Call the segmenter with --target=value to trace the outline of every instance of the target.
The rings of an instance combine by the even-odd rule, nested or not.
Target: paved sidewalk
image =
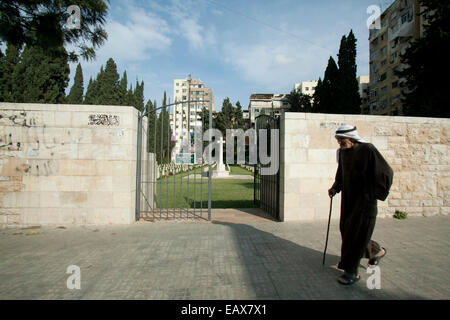
[[[72,227],[63,228],[51,227],[30,229],[0,230],[0,299],[450,299],[450,217],[409,218],[405,220],[378,219],[374,238],[387,248],[388,253],[381,263],[381,289],[367,289],[366,281],[371,275],[360,267],[361,281],[350,287],[340,286],[335,279],[342,273],[335,267],[339,259],[340,238],[337,221],[332,221],[326,264],[322,268],[322,254],[326,231],[326,221],[307,223],[293,222],[279,223],[250,214],[221,210],[213,213],[213,222],[201,221],[142,222],[129,226]],[[81,289],[68,290],[66,283],[69,276],[66,272],[69,265],[78,265],[81,271]]]

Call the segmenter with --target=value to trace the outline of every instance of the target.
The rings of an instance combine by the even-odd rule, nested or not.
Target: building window
[[[387,60],[386,59],[381,62],[381,67],[383,67],[387,64]]]
[[[392,83],[392,88],[397,88],[398,86],[398,81],[396,81]]]
[[[387,73],[385,73],[381,75],[379,80],[380,82],[386,80],[387,76]]]
[[[378,71],[378,63],[374,63],[371,67],[372,74],[373,73],[374,73]]]
[[[371,53],[371,60],[375,60],[376,59],[378,55],[378,51],[377,50]]]
[[[401,23],[403,24],[407,22],[408,21],[409,13],[402,15],[401,19]]]
[[[387,47],[386,46],[382,48],[380,52],[382,56],[383,55],[387,52]]]
[[[177,81],[176,86],[179,86],[179,83]]]
[[[386,34],[385,32],[382,36],[381,34],[381,41],[384,41],[386,38]]]
[[[394,63],[398,56],[398,53],[396,52],[392,54],[391,57],[390,62],[393,63]]]

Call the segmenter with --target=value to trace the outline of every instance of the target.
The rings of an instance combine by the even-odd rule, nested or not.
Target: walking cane
[[[326,254],[328,240],[330,224],[332,209],[332,205],[333,197],[330,197],[330,207],[328,223],[326,238],[325,247],[323,255],[323,265],[324,267]]]

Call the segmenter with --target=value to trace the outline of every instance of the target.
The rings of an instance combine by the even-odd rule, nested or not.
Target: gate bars
[[[206,190],[204,175],[204,169],[208,166],[208,178],[207,219],[211,221],[211,191],[212,183],[211,179],[212,165],[212,158],[208,156],[207,164],[203,158],[196,160],[193,165],[187,164],[178,164],[174,163],[171,150],[171,146],[173,141],[172,137],[176,137],[176,131],[172,131],[170,124],[171,107],[173,107],[173,128],[176,129],[176,124],[177,104],[188,104],[187,112],[190,112],[190,103],[201,103],[203,111],[203,103],[209,102],[209,129],[212,128],[212,106],[210,100],[190,100],[172,103],[152,110],[144,110],[138,114],[137,143],[135,217],[137,222],[142,218],[153,221],[166,219],[191,218],[203,218],[205,212],[203,195]],[[191,137],[189,131],[184,131],[184,120],[190,117],[184,117],[185,107],[181,106],[181,143],[185,142],[184,137],[187,136],[187,150],[191,154]],[[201,124],[203,134],[205,119],[202,111]],[[195,123],[198,119],[198,104],[195,108]],[[212,142],[211,130],[208,141]],[[161,110],[158,118],[158,110]],[[167,141],[166,148],[163,147]],[[176,143],[174,147],[179,148]],[[168,108],[167,113],[164,108]],[[164,120],[165,116],[169,118]],[[189,190],[192,185],[193,189]]]
[[[272,217],[280,221],[280,209],[279,211],[280,203],[279,199],[280,181],[280,169],[273,175],[260,175],[261,168],[270,166],[270,164],[264,165],[260,163],[258,158],[258,162],[254,167],[254,204],[268,213]],[[255,126],[257,134],[257,141],[258,155],[259,155],[260,140],[259,139],[259,129],[267,129],[267,149],[270,153],[274,152],[274,148],[280,148],[280,141],[271,141],[270,129],[280,129],[280,118],[267,115],[261,115],[255,118]]]

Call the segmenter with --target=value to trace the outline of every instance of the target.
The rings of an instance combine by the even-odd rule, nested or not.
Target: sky
[[[145,104],[151,98],[161,104],[164,91],[173,102],[173,80],[188,77],[199,79],[214,92],[215,110],[220,110],[224,99],[228,97],[234,105],[238,100],[246,111],[251,93],[289,93],[297,82],[322,79],[330,55],[336,60],[341,38],[352,30],[357,38],[357,76],[369,74],[369,30],[366,24],[375,12],[368,12],[369,6],[376,5],[383,11],[394,1],[364,0],[154,0],[130,0],[125,1],[111,0],[109,12],[104,27],[108,34],[108,41],[96,51],[97,60],[88,62],[80,60],[83,70],[85,89],[90,77],[94,78],[110,57],[116,62],[120,76],[126,69],[129,84],[144,81]],[[70,64],[71,71],[68,92],[73,82],[76,64]]]

